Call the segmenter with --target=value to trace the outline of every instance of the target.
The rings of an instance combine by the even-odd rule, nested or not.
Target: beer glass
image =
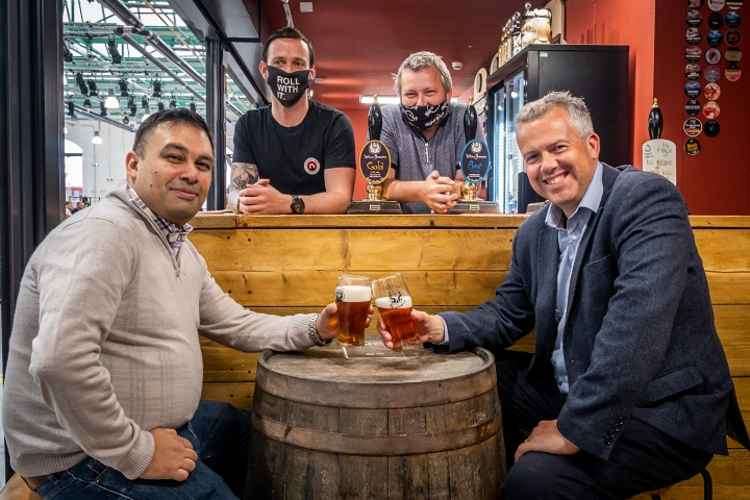
[[[360,346],[365,346],[365,331],[371,300],[370,278],[362,276],[342,275],[338,279],[335,294],[338,322],[337,340],[342,344]]]
[[[394,350],[401,351],[405,345],[416,342],[417,335],[415,321],[411,318],[412,302],[412,297],[401,274],[396,274],[372,281],[373,296],[375,300],[375,305],[385,325],[391,336]]]

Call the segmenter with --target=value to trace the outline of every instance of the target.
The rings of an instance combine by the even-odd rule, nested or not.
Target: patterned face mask
[[[308,83],[310,70],[304,70],[288,73],[280,69],[273,66],[268,66],[268,77],[267,82],[274,95],[284,107],[288,107],[293,106],[305,93],[308,87]]]
[[[419,133],[427,129],[436,125],[442,125],[447,119],[450,113],[450,109],[447,100],[437,105],[414,106],[408,107],[401,104],[400,109],[403,121],[410,127]]]

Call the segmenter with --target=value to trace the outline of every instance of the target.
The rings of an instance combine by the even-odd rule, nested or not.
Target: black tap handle
[[[381,135],[382,127],[382,115],[380,107],[377,103],[373,103],[370,107],[368,115],[368,126],[369,136],[370,140],[379,140]]]
[[[472,140],[476,137],[478,119],[476,111],[473,105],[469,105],[466,110],[464,114],[464,120],[463,118],[464,126],[465,137],[467,143]]]
[[[648,128],[650,139],[656,139],[660,138],[662,133],[663,127],[663,116],[659,106],[656,98],[655,97],[653,105],[649,114],[648,121]]]

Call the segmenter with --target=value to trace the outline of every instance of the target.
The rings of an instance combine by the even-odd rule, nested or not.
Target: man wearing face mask
[[[384,106],[383,111],[383,126],[381,140],[389,147],[395,168],[389,175],[392,180],[386,184],[385,194],[386,198],[402,202],[405,211],[415,213],[432,211],[443,214],[456,203],[459,195],[455,192],[453,179],[464,179],[459,164],[459,158],[466,141],[463,124],[465,105],[451,104],[452,80],[448,69],[442,58],[431,52],[422,51],[411,54],[401,63],[396,76],[396,89],[401,101],[399,106]],[[477,136],[483,133],[478,129]]]
[[[347,117],[340,112],[310,99],[307,89],[315,77],[314,54],[311,42],[295,28],[284,27],[271,33],[264,47],[259,70],[271,90],[271,106],[249,111],[236,123],[231,180],[228,190],[228,207],[238,213],[265,214],[343,213],[351,202],[355,174],[354,141],[352,127]]]

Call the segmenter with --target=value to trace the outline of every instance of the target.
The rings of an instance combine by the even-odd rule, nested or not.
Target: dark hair
[[[295,28],[289,27],[285,27],[274,30],[268,37],[263,47],[262,56],[262,60],[267,63],[268,51],[272,41],[282,38],[297,39],[302,40],[307,45],[309,54],[309,66],[312,67],[315,59],[314,54],[314,50],[311,41],[300,31]]]
[[[201,116],[187,108],[169,108],[162,111],[158,111],[149,116],[139,127],[135,134],[133,149],[138,155],[142,156],[144,145],[149,134],[158,126],[163,123],[180,123],[194,126],[206,132],[213,150],[214,145],[211,133],[206,122]]]

